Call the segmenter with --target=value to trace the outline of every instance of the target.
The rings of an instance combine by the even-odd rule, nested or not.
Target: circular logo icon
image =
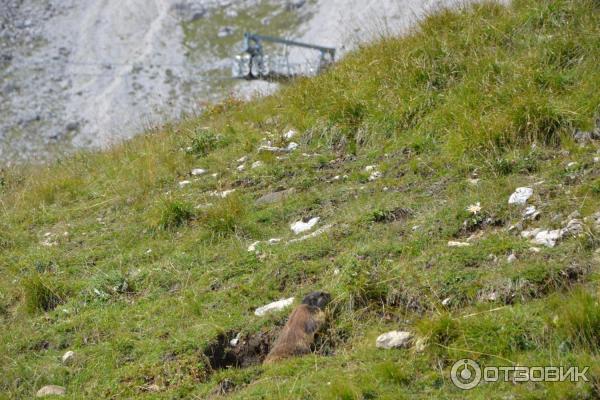
[[[469,359],[461,359],[454,363],[452,367],[450,376],[454,385],[461,389],[466,390],[472,389],[478,385],[482,378],[482,372],[480,367],[477,362]]]

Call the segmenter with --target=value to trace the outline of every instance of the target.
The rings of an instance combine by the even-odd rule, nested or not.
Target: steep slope
[[[3,170],[0,203],[0,355],[0,391],[6,398],[29,398],[47,383],[66,387],[66,398],[359,398],[598,398],[600,319],[598,283],[600,212],[600,142],[599,109],[600,5],[596,0],[518,0],[508,7],[490,3],[432,14],[407,37],[386,39],[355,51],[321,77],[296,81],[272,96],[248,104],[230,100],[210,109],[203,117],[165,126],[104,152],[82,153],[49,166]],[[291,309],[256,316],[256,308],[283,298],[299,298],[315,289],[332,293],[329,324],[317,341],[314,354],[263,367],[259,363]],[[464,392],[449,381],[453,362],[469,357],[484,365],[546,365],[589,366],[588,382],[489,383]],[[377,335],[394,330],[410,331],[414,339],[408,349],[376,349]],[[320,217],[313,229],[296,235],[289,229],[292,222]],[[518,187],[533,189],[524,204],[508,204]],[[75,351],[72,360],[60,362],[66,351]]]

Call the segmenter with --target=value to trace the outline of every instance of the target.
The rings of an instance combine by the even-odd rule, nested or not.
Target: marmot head
[[[304,304],[322,309],[324,309],[331,300],[331,295],[328,293],[320,291],[315,291],[305,296],[302,302]]]

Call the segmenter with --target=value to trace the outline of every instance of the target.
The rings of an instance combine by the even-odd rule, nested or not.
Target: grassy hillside
[[[273,399],[530,398],[541,399],[596,398],[600,396],[600,293],[598,284],[600,228],[593,215],[600,210],[600,141],[575,141],[576,131],[594,131],[600,111],[600,2],[590,0],[517,0],[508,8],[491,3],[431,15],[407,37],[386,39],[355,52],[319,78],[295,81],[275,95],[252,103],[225,102],[200,117],[165,126],[105,152],[79,154],[46,167],[34,166],[4,169],[0,181],[0,398],[31,398],[43,384],[65,385],[68,398],[264,398]],[[299,298],[313,290],[327,290],[333,295],[328,326],[319,337],[314,354],[267,366],[254,363],[261,354],[239,360],[244,368],[214,361],[239,332],[242,341],[260,342],[264,350],[283,325],[290,310],[255,317],[255,308],[282,298]],[[464,392],[454,387],[448,378],[453,362],[466,356],[486,365],[590,365],[589,383],[496,383]],[[550,247],[531,243],[519,233],[536,228],[559,229],[570,223],[579,227]],[[391,330],[411,331],[416,345],[404,350],[375,349],[376,336]],[[290,224],[305,217],[321,217],[315,229],[332,226],[321,234],[295,243]],[[540,212],[539,219],[523,217],[525,206],[508,205],[508,198],[518,186],[534,189],[528,203]],[[281,156],[257,150],[269,139],[275,147],[289,144],[283,133],[294,128],[299,148]],[[267,193],[294,188],[287,196],[270,203],[255,201]],[[72,362],[63,365],[60,357],[68,350],[76,352]],[[206,168],[206,175],[189,176],[193,168]],[[449,247],[448,241],[470,244],[463,247]],[[262,241],[252,253],[246,249],[255,241]],[[277,244],[264,243],[273,237],[283,239]],[[216,194],[236,189],[224,198]]]

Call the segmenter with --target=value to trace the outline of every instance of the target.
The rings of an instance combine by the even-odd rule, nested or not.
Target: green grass
[[[210,108],[203,116],[164,126],[103,152],[82,152],[47,165],[7,167],[0,174],[0,398],[30,398],[43,384],[65,385],[68,398],[211,398],[226,390],[229,398],[331,399],[466,398],[590,399],[600,397],[600,323],[598,273],[600,232],[589,217],[580,236],[565,238],[555,247],[536,250],[511,227],[559,229],[568,215],[577,210],[586,219],[599,210],[599,142],[579,146],[571,137],[575,129],[592,130],[600,111],[600,3],[589,0],[517,0],[507,8],[490,2],[432,14],[403,38],[383,38],[350,54],[320,77],[296,80],[274,95],[247,104],[231,99]],[[332,293],[329,323],[318,344],[319,352],[273,365],[213,370],[205,353],[221,335],[261,333],[272,339],[285,321],[288,311],[257,318],[253,310],[276,299],[301,296],[316,289]],[[489,383],[463,393],[448,380],[452,362],[468,356],[485,365],[590,365],[590,383]],[[377,335],[397,328],[411,331],[423,348],[385,351],[374,348]],[[522,208],[506,204],[509,196],[520,185],[535,188],[530,202],[542,212],[539,221],[522,221]],[[317,228],[332,224],[331,229],[318,237],[293,243],[289,225],[301,218],[320,216]],[[257,153],[263,138],[284,146],[283,132],[294,128],[299,149],[281,158]],[[263,194],[294,187],[295,193],[273,204],[255,204]],[[64,366],[59,359],[66,350],[76,351],[75,362]],[[383,177],[370,182],[367,165],[375,165]],[[449,248],[448,241],[466,241],[471,236],[471,247]],[[246,169],[238,172],[236,159],[247,155]],[[260,239],[259,253],[247,252],[247,246]],[[204,176],[189,176],[193,168],[208,169]],[[466,208],[480,202],[481,211],[474,215]],[[273,237],[283,239],[278,245],[264,243]],[[264,163],[259,169],[249,167],[257,159]],[[214,194],[236,189],[224,198]]]

